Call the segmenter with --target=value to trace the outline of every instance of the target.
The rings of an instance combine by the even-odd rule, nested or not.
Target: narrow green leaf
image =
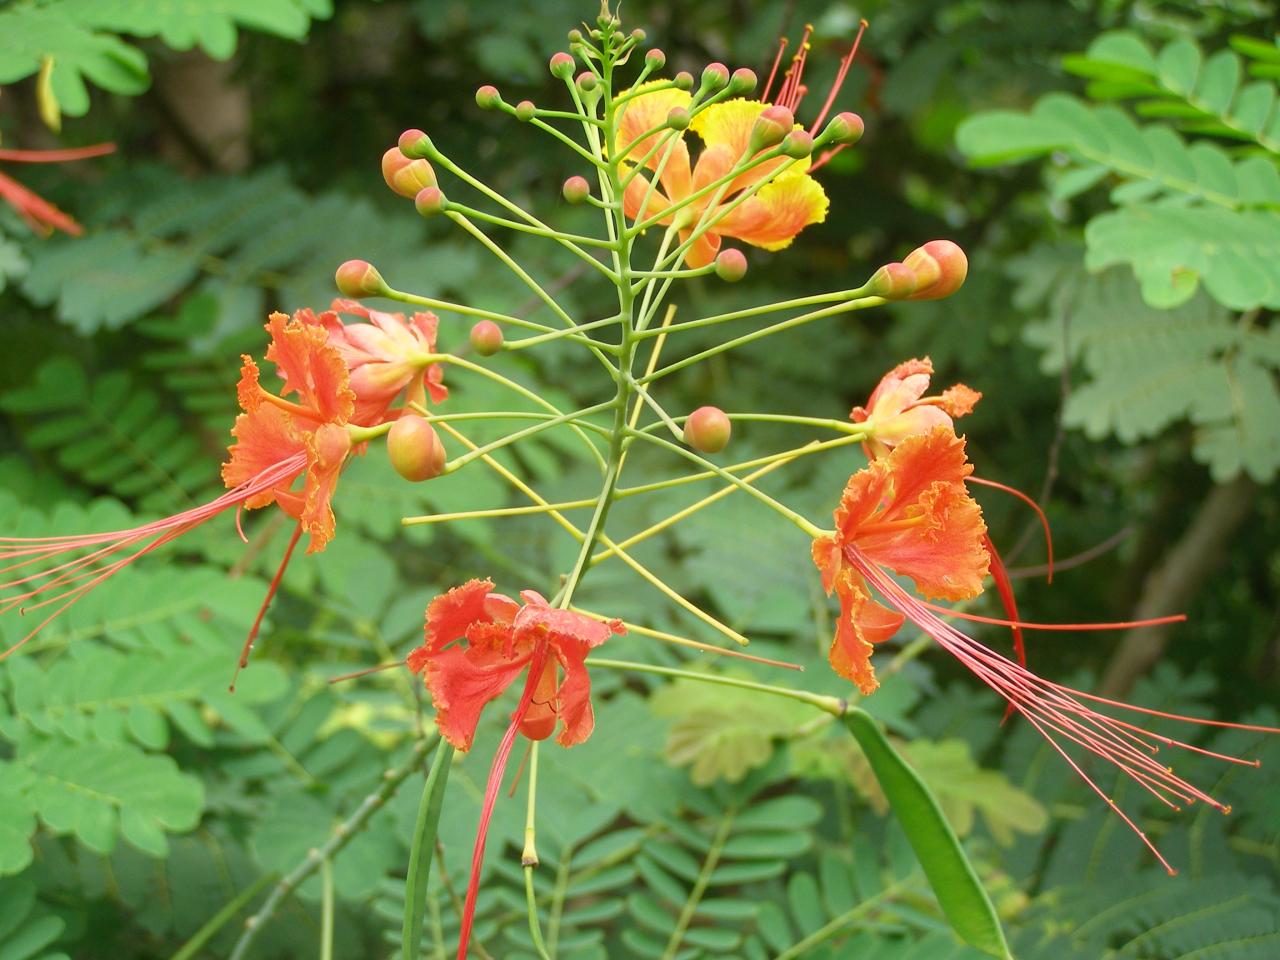
[[[977,877],[954,832],[944,817],[936,800],[920,778],[888,742],[878,724],[868,713],[852,707],[842,720],[861,747],[910,843],[953,930],[965,942],[995,957],[1010,960],[1011,956],[995,909]]]
[[[425,783],[411,848],[406,891],[401,955],[404,960],[413,960],[417,957],[426,905],[426,891],[430,874],[441,810],[454,751],[453,745],[440,741]]]

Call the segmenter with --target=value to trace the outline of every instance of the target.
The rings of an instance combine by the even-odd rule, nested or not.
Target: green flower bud
[[[490,320],[483,320],[476,323],[471,329],[469,337],[472,346],[480,356],[488,357],[497,353],[503,345],[504,335],[499,325]]]
[[[393,467],[403,478],[412,482],[420,482],[438,477],[443,471],[446,463],[446,452],[432,425],[423,417],[405,414],[395,421],[387,434],[387,451]]]
[[[517,119],[523,122],[528,122],[535,116],[536,108],[532,101],[524,100],[516,105],[515,110],[515,115]]]
[[[447,201],[441,190],[435,186],[423,188],[415,197],[415,207],[422,217],[431,217],[443,212],[447,207]]]
[[[701,77],[700,89],[704,91],[714,92],[723,89],[729,82],[729,70],[723,63],[713,62],[705,67]]]
[[[597,89],[598,83],[597,77],[589,71],[583,71],[578,76],[576,82],[577,88],[583,93],[589,93],[593,92]]]
[[[713,454],[722,451],[727,445],[731,436],[731,422],[723,410],[713,406],[703,406],[692,412],[686,420],[683,431],[685,442],[694,449],[700,452]]]
[[[496,108],[501,102],[501,97],[496,87],[492,85],[482,85],[476,92],[475,99],[478,106],[482,109],[488,110]]]
[[[431,154],[433,147],[431,140],[422,130],[410,129],[403,132],[398,139],[399,150],[408,158],[413,159],[425,158]]]
[[[739,68],[733,72],[729,84],[729,93],[733,96],[743,96],[753,91],[757,85],[758,79],[754,71],[747,68]]]
[[[343,263],[336,271],[335,282],[338,290],[344,296],[356,299],[381,295],[388,291],[387,285],[377,270],[368,261],[358,260],[350,260]]]
[[[749,147],[753,155],[778,144],[793,130],[795,124],[793,112],[785,107],[775,105],[765,108],[758,116],[752,128],[749,143]]]
[[[862,138],[865,128],[864,122],[858,114],[850,112],[842,112],[833,117],[823,134],[823,138],[838,144],[849,145],[855,144]]]
[[[781,145],[784,154],[793,159],[800,159],[810,156],[813,151],[814,143],[812,135],[803,130],[793,130],[784,137]]]
[[[566,201],[572,204],[578,204],[584,202],[590,194],[590,184],[584,177],[576,175],[566,179],[563,185],[562,193]]]
[[[691,121],[691,117],[687,108],[681,107],[673,107],[669,112],[667,118],[667,126],[674,130],[678,131],[687,129]]]
[[[681,71],[673,78],[676,88],[687,91],[692,89],[694,82],[692,74],[687,71]]]
[[[748,263],[743,253],[739,249],[729,248],[721,251],[715,258],[715,274],[722,280],[729,282],[736,282],[742,279],[747,271]]]
[[[563,52],[557,52],[550,58],[549,65],[549,70],[552,75],[563,80],[567,80],[573,73],[575,62],[573,58],[570,54]]]
[[[666,60],[665,54],[661,49],[653,48],[646,53],[645,57],[647,65],[653,70],[658,70],[665,66]]]

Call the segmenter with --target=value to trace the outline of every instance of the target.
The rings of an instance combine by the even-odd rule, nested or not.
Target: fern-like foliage
[[[48,949],[61,937],[66,925],[65,919],[50,912],[38,902],[36,884],[20,879],[0,879],[0,902],[4,908],[0,913],[0,956],[12,960],[69,960],[66,954]]]
[[[1144,300],[1155,307],[1171,307],[1187,302],[1202,282],[1212,297],[1233,310],[1280,307],[1280,178],[1275,140],[1280,128],[1274,85],[1262,80],[1238,90],[1240,67],[1237,56],[1227,50],[1205,60],[1191,41],[1178,40],[1156,55],[1130,35],[1111,35],[1068,64],[1094,78],[1087,91],[1101,100],[1145,95],[1146,113],[1166,119],[1142,126],[1116,104],[1091,105],[1064,94],[1046,95],[1027,112],[1001,110],[977,114],[957,129],[957,146],[976,164],[999,164],[1061,154],[1068,161],[1053,187],[1061,200],[1108,181],[1114,210],[1095,216],[1086,227],[1087,263],[1092,270],[1128,263],[1141,283]],[[1255,149],[1246,156],[1203,138],[1188,143],[1174,128],[1170,115],[1190,134],[1250,135]],[[1169,107],[1172,99],[1195,114],[1183,117]]]
[[[1133,109],[1141,117],[1168,119],[1186,133],[1227,138],[1258,147],[1273,155],[1280,154],[1280,114],[1275,83],[1265,78],[1244,82],[1250,65],[1237,53],[1229,49],[1220,50],[1207,57],[1190,37],[1179,37],[1156,51],[1140,36],[1123,30],[1101,34],[1084,53],[1063,58],[1066,70],[1088,79],[1087,94],[1093,100],[1134,100]],[[1280,46],[1242,37],[1247,48],[1275,60],[1280,58]]]
[[[1064,363],[1080,362],[1087,379],[1073,386],[1064,410],[1064,422],[1096,438],[1112,435],[1129,444],[1158,435],[1177,421],[1190,421],[1195,435],[1194,455],[1222,482],[1244,472],[1265,483],[1280,470],[1280,439],[1273,426],[1280,421],[1280,394],[1276,381],[1280,360],[1276,333],[1242,322],[1202,293],[1171,310],[1157,310],[1145,303],[1132,279],[1120,270],[1091,274],[1081,268],[1076,247],[1041,249],[1011,262],[1010,270],[1019,285],[1016,299],[1025,309],[1047,309],[1047,318],[1027,327],[1026,338],[1044,351],[1043,366],[1048,371],[1059,371]]]
[[[149,84],[146,54],[127,38],[157,38],[176,50],[199,47],[216,59],[227,59],[234,53],[239,30],[251,30],[297,40],[306,36],[313,19],[327,18],[332,12],[331,0],[205,0],[183,3],[154,3],[147,0],[25,0],[0,11],[0,85],[12,83],[39,72],[43,64],[49,64],[47,89],[58,112],[82,117],[89,108],[89,82],[110,92],[132,96],[144,92]]]

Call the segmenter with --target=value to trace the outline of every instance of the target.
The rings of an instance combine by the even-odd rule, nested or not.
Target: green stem
[[[847,711],[847,703],[843,699],[811,692],[731,677],[655,665],[602,658],[592,656],[587,661],[590,667],[647,673],[675,678],[680,678],[749,690],[783,697],[804,703],[837,717],[841,716]]]
[[[332,960],[333,956],[334,896],[334,888],[332,866],[332,861],[327,858],[322,861],[321,870],[322,886],[320,960]]]
[[[694,885],[678,917],[662,956],[662,960],[674,960],[678,951],[684,935],[696,913],[699,904],[709,884],[712,875],[720,859],[731,832],[736,810],[732,807],[725,810]]]
[[[536,227],[531,224],[522,223],[482,211],[451,200],[446,202],[445,209],[461,213],[469,217],[509,229],[558,241],[566,245],[575,244],[587,246],[610,248],[614,246],[609,240],[581,235],[564,233],[553,229]],[[604,265],[584,251],[580,251],[592,263],[607,270]]]
[[[561,853],[557,867],[555,883],[553,888],[547,935],[548,951],[553,957],[557,951],[565,901],[570,877],[570,868],[573,852],[573,845],[566,845]]]
[[[245,929],[227,960],[243,960],[259,933],[271,919],[283,901],[320,868],[324,861],[336,857],[386,803],[404,781],[420,768],[422,759],[429,745],[427,741],[419,741],[415,745],[409,757],[402,766],[384,771],[379,788],[367,796],[348,819],[337,826],[329,838],[321,847],[311,850],[298,865],[281,879],[256,913],[245,922]]]
[[[611,400],[572,412],[559,415],[514,432],[459,456],[445,464],[444,474],[452,473],[478,458],[554,427],[574,422],[581,418],[611,407],[615,401]]]
[[[673,332],[694,329],[740,319],[744,319],[784,310],[834,302],[840,302],[859,298],[865,294],[866,285],[861,287],[781,301],[684,322],[670,324],[666,328],[667,332]],[[637,334],[638,339],[660,336],[661,329],[651,329]]]
[[[521,861],[524,871],[528,925],[535,948],[542,960],[551,960],[543,939],[539,921],[536,897],[533,880],[533,873],[539,862],[536,847],[536,802],[539,742],[533,740],[530,749],[528,796],[524,846]]]

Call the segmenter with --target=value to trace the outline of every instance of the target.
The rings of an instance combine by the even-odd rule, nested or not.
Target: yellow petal
[[[753,196],[744,201],[716,224],[715,231],[723,236],[731,236],[767,250],[777,250],[788,246],[797,234],[807,226],[825,221],[829,201],[821,185],[807,174],[787,174],[764,186]]]
[[[619,122],[617,149],[625,151],[622,159],[638,164],[662,137],[662,133],[644,136],[647,132],[664,123],[670,110],[676,107],[688,108],[692,96],[686,91],[672,88],[642,92],[655,87],[664,85],[667,81],[651,81],[624,93],[639,92],[639,96],[623,105]],[[681,135],[674,142],[661,176],[662,183],[671,198],[678,199],[690,193],[690,161],[687,147]],[[668,150],[664,148],[656,151],[645,165],[651,169],[657,170]]]

